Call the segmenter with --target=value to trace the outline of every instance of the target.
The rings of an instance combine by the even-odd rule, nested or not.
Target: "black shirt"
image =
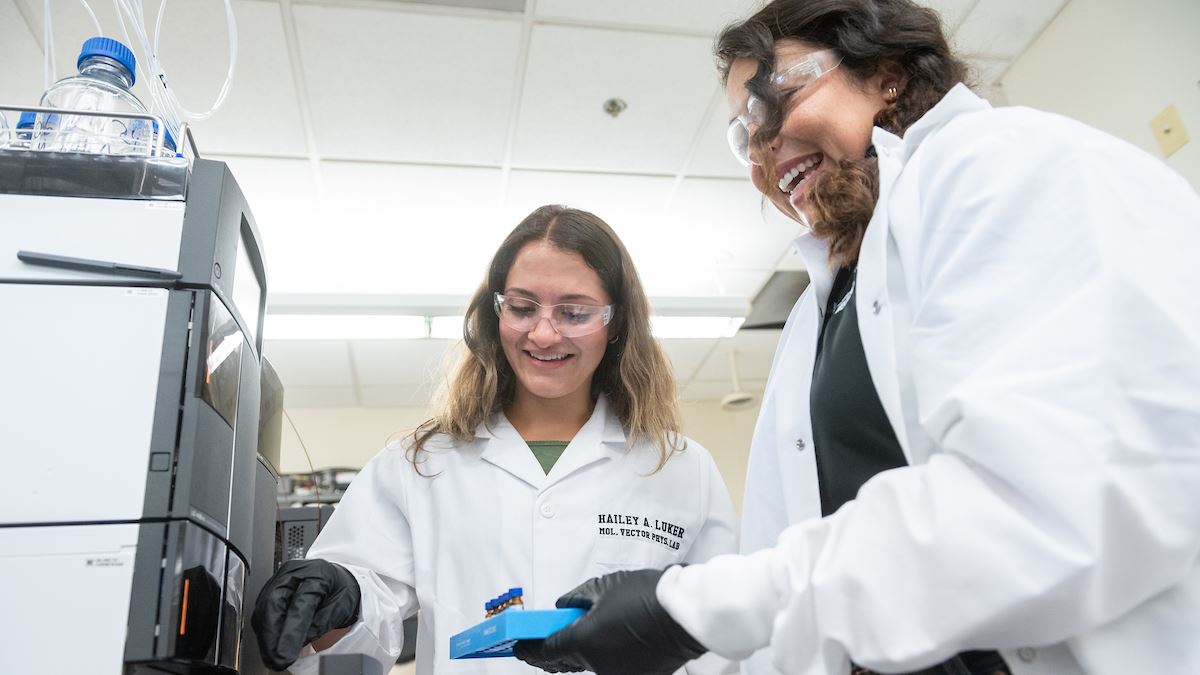
[[[830,514],[855,497],[863,484],[877,473],[906,465],[906,459],[887,418],[869,372],[859,329],[855,298],[856,268],[842,268],[835,277],[818,342],[810,395],[810,409],[823,517]],[[1010,672],[1001,656],[995,651],[970,651],[912,675],[1005,674]]]
[[[887,418],[870,376],[859,330],[855,299],[856,269],[841,268],[834,279],[818,342],[810,395],[810,409],[822,511],[822,515],[829,515],[856,496],[861,486],[876,473],[905,465],[906,459]]]

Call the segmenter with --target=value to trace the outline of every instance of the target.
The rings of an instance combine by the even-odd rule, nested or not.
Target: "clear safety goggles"
[[[558,334],[566,338],[580,337],[596,332],[610,323],[613,315],[614,305],[563,304],[543,305],[527,298],[506,296],[500,293],[494,293],[494,308],[501,321],[508,327],[519,332],[531,332],[545,317],[550,320],[551,325]]]
[[[822,50],[805,55],[797,62],[772,76],[771,83],[777,90],[781,101],[786,102],[822,76],[833,70],[841,63],[842,59],[834,50]],[[746,167],[756,164],[750,157],[750,142],[752,134],[766,121],[766,103],[752,94],[747,98],[745,110],[730,121],[727,131],[727,141],[735,157]]]

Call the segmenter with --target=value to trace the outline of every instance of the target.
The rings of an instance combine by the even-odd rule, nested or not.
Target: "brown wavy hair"
[[[686,443],[679,432],[680,421],[673,370],[658,341],[651,335],[649,303],[628,251],[608,224],[590,212],[549,204],[533,211],[505,239],[489,264],[486,279],[472,297],[464,318],[463,336],[466,352],[455,367],[436,415],[412,431],[408,458],[415,463],[429,438],[440,432],[461,443],[473,438],[479,424],[487,424],[514,400],[517,379],[503,352],[493,293],[503,293],[510,269],[521,249],[531,242],[544,241],[565,252],[577,253],[597,275],[615,307],[610,341],[591,381],[592,400],[604,393],[612,411],[624,426],[630,445],[646,439],[658,446],[661,456],[655,471],[661,470],[672,453],[685,449]]]
[[[834,49],[842,58],[839,69],[848,72],[852,79],[861,84],[885,67],[898,67],[902,73],[895,100],[877,114],[873,124],[900,136],[959,82],[966,81],[967,67],[950,51],[938,13],[907,0],[775,0],[746,20],[725,28],[718,37],[715,50],[722,82],[726,84],[732,62],[744,58],[758,62],[755,75],[745,83],[747,90],[766,105],[766,119],[750,140],[754,146],[764,150],[779,133],[786,117],[778,90],[769,81],[775,71],[775,46],[780,40],[795,40],[820,49]],[[831,267],[844,266],[857,260],[863,237],[878,199],[878,164],[874,155],[861,159],[840,160],[834,170],[816,176],[808,194],[812,232],[828,244]],[[773,154],[766,152],[765,175],[774,175]]]

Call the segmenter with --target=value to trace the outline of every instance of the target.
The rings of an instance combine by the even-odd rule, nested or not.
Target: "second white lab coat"
[[[401,649],[403,619],[421,609],[416,654],[418,675],[477,673],[527,675],[540,672],[512,658],[449,660],[449,637],[484,620],[484,602],[514,587],[523,587],[526,609],[553,609],[557,597],[591,577],[617,570],[700,562],[736,550],[735,517],[727,490],[708,451],[692,440],[657,473],[658,447],[643,442],[629,448],[623,428],[601,396],[591,416],[547,475],[515,428],[500,414],[491,430],[482,424],[471,442],[458,444],[441,435],[431,439],[422,455],[419,476],[400,445],[384,450],[361,470],[307,555],[339,563],[353,572],[362,592],[362,619],[328,653],[368,653],[390,669]],[[731,665],[713,654],[688,665],[688,673],[725,672]],[[298,675],[315,671],[316,657],[306,655],[290,669]]]
[[[880,198],[860,252],[856,292],[861,337],[875,388],[910,465],[875,476],[838,512],[822,519],[809,415],[809,392],[815,347],[832,278],[821,242],[808,235],[797,241],[813,281],[794,309],[780,342],[755,434],[748,472],[741,556],[726,556],[664,575],[657,594],[674,616],[706,646],[733,658],[753,657],[748,672],[847,673],[849,659],[880,672],[913,671],[969,649],[999,649],[1016,675],[1128,675],[1132,673],[1200,673],[1200,257],[1200,198],[1182,178],[1142,151],[1066,118],[1022,108],[993,109],[960,84],[901,138],[876,128],[874,136],[880,167]]]

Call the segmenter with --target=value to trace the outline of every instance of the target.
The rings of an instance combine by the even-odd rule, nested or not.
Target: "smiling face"
[[[558,399],[577,398],[585,405],[590,405],[590,389],[593,376],[605,353],[612,324],[587,335],[568,339],[559,335],[547,317],[541,319],[529,332],[520,332],[499,321],[500,340],[505,356],[516,377],[516,398]],[[546,306],[563,303],[606,305],[612,302],[598,275],[579,254],[562,250],[542,239],[528,243],[520,249],[505,280],[504,295],[515,298],[526,298]]]
[[[784,87],[781,91],[784,119],[779,133],[764,150],[751,146],[751,177],[754,184],[782,213],[802,223],[811,222],[811,216],[805,210],[805,198],[813,177],[836,166],[836,161],[862,158],[870,144],[875,115],[886,106],[884,76],[877,75],[864,82],[857,81],[845,67],[838,67],[797,92]],[[731,118],[745,113],[749,96],[744,83],[755,75],[757,64],[753,59],[741,58],[733,61],[729,69],[726,92]],[[776,49],[776,72],[782,72],[807,56],[822,49],[798,41],[785,40],[778,42]],[[769,176],[764,166],[771,167]]]

